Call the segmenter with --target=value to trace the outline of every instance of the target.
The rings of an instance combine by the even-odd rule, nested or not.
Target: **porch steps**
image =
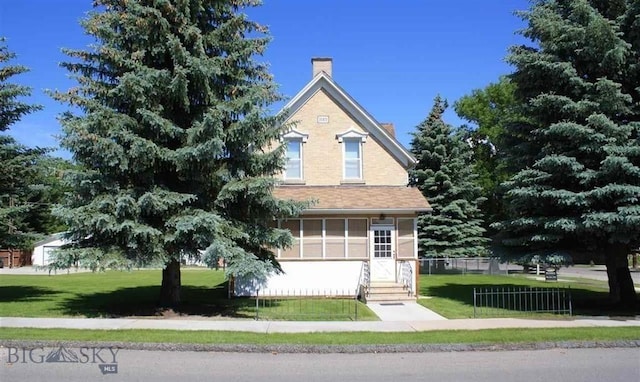
[[[404,288],[402,284],[391,282],[376,282],[370,284],[369,292],[366,298],[366,302],[393,302],[412,301],[416,301],[416,296],[410,295],[408,290]]]

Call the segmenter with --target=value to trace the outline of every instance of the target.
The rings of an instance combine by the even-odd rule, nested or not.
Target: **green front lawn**
[[[1,275],[0,280],[0,316],[29,317],[84,317],[173,316],[177,315],[211,317],[223,317],[252,319],[256,318],[255,299],[244,298],[228,299],[226,282],[222,271],[193,268],[184,268],[182,274],[182,306],[176,311],[159,310],[157,306],[161,276],[161,270],[111,271],[100,273],[75,273],[46,276],[22,275]],[[621,314],[606,305],[607,293],[607,282],[584,279],[571,279],[567,281],[551,282],[536,281],[521,275],[420,275],[420,295],[429,297],[418,302],[448,318],[473,318],[473,288],[492,287],[571,287],[575,315],[610,315]],[[259,319],[282,320],[351,320],[355,318],[355,302],[350,300],[316,299],[293,299],[289,300],[268,301],[259,311]],[[377,320],[376,316],[364,304],[357,302],[358,320]],[[501,312],[503,316],[522,316],[517,312]],[[640,311],[632,309],[622,313],[637,315]],[[537,315],[542,318],[560,318],[563,316]]]
[[[607,302],[608,290],[606,282],[587,279],[573,278],[564,281],[552,282],[538,281],[524,275],[480,275],[468,274],[464,275],[420,275],[420,295],[427,298],[418,299],[420,304],[450,319],[463,318],[473,318],[473,288],[521,288],[530,287],[553,288],[570,288],[573,304],[574,315],[608,315],[629,314],[634,315],[640,313],[636,307],[628,307],[624,309],[609,306]],[[514,311],[499,311],[501,317],[508,316],[520,317],[523,313]],[[559,318],[563,317],[549,314],[528,314],[543,318]],[[561,272],[558,276],[563,279]]]
[[[65,273],[49,276],[27,275],[1,275],[0,280],[0,316],[27,317],[117,317],[140,316],[168,316],[183,315],[213,317],[227,317],[253,319],[257,316],[255,299],[243,298],[227,299],[227,286],[222,271],[186,267],[182,272],[182,305],[175,311],[159,310],[157,304],[160,291],[161,270],[111,271],[100,273]],[[343,320],[354,319],[355,304],[353,300],[315,299],[311,301],[290,300],[278,301],[259,310],[260,319],[309,320]],[[377,320],[376,316],[364,304],[357,302],[358,320]]]

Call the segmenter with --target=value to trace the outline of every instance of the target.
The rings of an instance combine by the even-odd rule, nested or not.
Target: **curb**
[[[46,347],[93,347],[116,348],[126,350],[148,351],[211,352],[242,353],[298,353],[331,354],[339,353],[350,354],[377,353],[420,353],[443,352],[490,351],[544,350],[553,349],[583,349],[606,348],[640,348],[640,340],[606,341],[575,341],[495,344],[488,343],[466,344],[409,344],[365,345],[306,345],[284,344],[263,345],[243,344],[189,344],[155,343],[103,342],[60,341],[13,340],[0,340],[0,348],[15,347],[35,348]]]

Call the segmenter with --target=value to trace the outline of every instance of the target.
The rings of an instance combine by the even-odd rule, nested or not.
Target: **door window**
[[[389,229],[375,229],[374,232],[374,258],[392,258],[392,231]]]

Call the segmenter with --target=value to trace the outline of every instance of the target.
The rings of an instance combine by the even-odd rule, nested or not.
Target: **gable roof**
[[[64,236],[66,232],[58,232],[60,233],[55,233],[48,236],[39,241],[35,242],[32,246],[35,248],[36,247],[45,245],[58,240],[63,240]]]
[[[324,71],[320,71],[310,82],[287,103],[279,113],[287,111],[289,115],[293,115],[311,98],[318,92],[323,90],[350,114],[351,114],[358,123],[375,138],[406,168],[410,167],[417,162],[411,153],[377,121],[343,89],[328,75]]]
[[[398,186],[305,186],[281,185],[274,188],[273,194],[278,198],[299,201],[311,200],[316,202],[311,207],[305,210],[303,214],[324,213],[380,213],[384,212],[391,213],[408,213],[427,212],[433,210],[420,191],[416,187]]]

